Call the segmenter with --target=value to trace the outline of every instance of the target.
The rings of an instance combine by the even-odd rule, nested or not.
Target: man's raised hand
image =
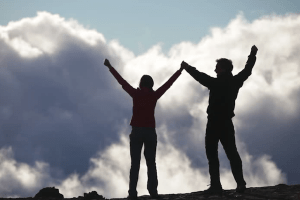
[[[106,66],[109,68],[111,68],[112,67],[108,59],[105,59],[104,64]]]
[[[258,50],[258,49],[254,44],[251,48],[251,53],[249,54],[255,55],[256,55],[256,54]]]

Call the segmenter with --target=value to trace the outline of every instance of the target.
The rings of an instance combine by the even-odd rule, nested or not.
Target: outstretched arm
[[[178,70],[171,76],[167,82],[163,84],[160,88],[155,91],[156,95],[157,95],[157,99],[159,99],[171,86],[177,79],[180,75],[182,71],[185,67],[183,66],[181,66],[179,70]]]
[[[211,77],[208,75],[204,73],[200,72],[194,67],[190,66],[189,64],[184,61],[182,61],[181,65],[183,65],[188,73],[197,81],[204,86],[208,87],[209,89],[212,86],[214,79],[215,78]]]
[[[252,71],[253,68],[256,61],[256,55],[258,50],[256,46],[254,44],[251,49],[250,56],[249,54],[248,59],[246,63],[245,67],[241,72],[236,75],[236,76],[241,82],[242,83],[251,75]]]
[[[105,59],[104,64],[106,66],[107,66],[112,74],[123,88],[130,96],[133,96],[133,94],[135,90],[127,81],[123,79],[119,73],[113,68],[108,59]]]

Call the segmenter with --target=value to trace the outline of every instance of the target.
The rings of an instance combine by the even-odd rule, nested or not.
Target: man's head
[[[221,58],[216,60],[217,63],[215,71],[217,73],[217,77],[218,76],[223,73],[231,73],[231,72],[233,68],[232,61],[228,59],[224,58]]]
[[[152,88],[154,84],[154,82],[151,76],[147,75],[143,75],[140,80],[139,86],[141,90],[142,87],[146,87],[150,89],[150,90],[154,90]]]

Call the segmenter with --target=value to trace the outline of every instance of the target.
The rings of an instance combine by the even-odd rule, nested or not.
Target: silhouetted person
[[[255,44],[252,48],[245,67],[241,72],[234,76],[231,73],[233,66],[231,60],[224,58],[216,60],[217,63],[215,71],[217,75],[217,78],[211,77],[204,73],[200,72],[183,61],[181,64],[191,76],[201,84],[210,90],[209,97],[209,104],[207,109],[208,119],[206,130],[205,143],[206,153],[208,161],[210,177],[211,181],[210,188],[204,191],[206,193],[222,193],[222,186],[220,180],[218,150],[218,142],[220,141],[230,162],[232,172],[236,182],[237,182],[236,192],[243,192],[246,188],[246,183],[243,177],[242,166],[242,162],[236,147],[235,138],[235,132],[232,119],[235,115],[234,113],[235,103],[239,90],[242,86],[245,80],[251,75],[252,69],[255,63],[257,50]]]
[[[156,156],[157,138],[155,127],[155,119],[154,114],[157,101],[170,87],[180,75],[183,69],[183,66],[175,73],[172,76],[168,81],[155,91],[152,88],[154,84],[152,77],[148,75],[142,75],[139,85],[139,88],[135,89],[123,79],[115,69],[111,65],[109,61],[106,58],[104,64],[109,68],[111,73],[122,86],[125,91],[133,98],[133,115],[130,124],[132,127],[132,131],[130,135],[130,149],[131,163],[129,189],[129,194],[128,198],[133,199],[137,199],[137,193],[136,189],[140,165],[141,153],[142,146],[144,145],[144,154],[148,170],[148,177],[147,188],[151,196],[155,198],[159,198],[157,190],[158,183],[157,176],[156,164],[155,160]]]

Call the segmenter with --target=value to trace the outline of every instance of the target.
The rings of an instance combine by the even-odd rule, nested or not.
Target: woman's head
[[[140,80],[139,86],[140,88],[145,87],[149,88],[149,89],[153,90],[152,88],[154,84],[154,82],[151,76],[147,75],[143,75]]]

